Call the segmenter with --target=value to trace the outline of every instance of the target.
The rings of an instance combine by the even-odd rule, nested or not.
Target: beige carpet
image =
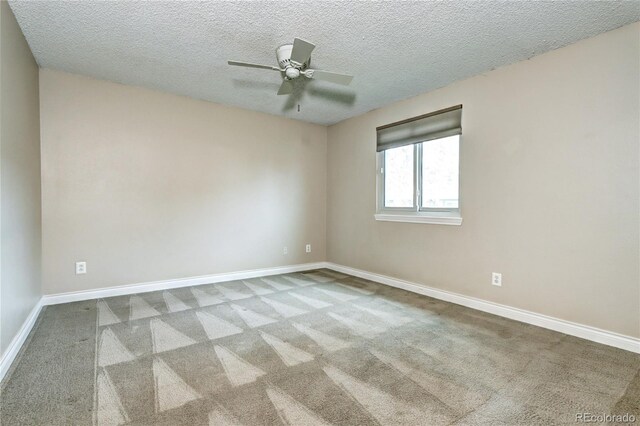
[[[576,414],[631,414],[640,420],[640,356],[627,352],[333,272],[324,270],[200,286],[53,306],[45,309],[16,365],[2,384],[2,425],[263,425],[280,424],[303,425],[476,425],[575,424]]]

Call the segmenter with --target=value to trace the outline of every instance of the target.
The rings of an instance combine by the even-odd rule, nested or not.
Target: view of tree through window
[[[406,146],[390,149],[384,152],[385,157],[384,166],[384,203],[385,207],[413,207],[414,203],[414,145],[408,145]]]
[[[458,135],[422,143],[422,208],[458,208],[459,150]]]

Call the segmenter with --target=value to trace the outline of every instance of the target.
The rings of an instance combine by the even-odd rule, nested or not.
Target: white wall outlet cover
[[[86,264],[86,262],[76,262],[75,266],[76,272],[76,274],[86,274],[87,269]]]
[[[492,285],[499,286],[503,285],[502,284],[502,274],[500,273],[494,273],[496,272],[492,273]]]
[[[283,250],[283,254],[288,254],[288,247],[284,247]]]
[[[306,253],[310,253],[311,251],[311,244],[307,244],[306,247]]]

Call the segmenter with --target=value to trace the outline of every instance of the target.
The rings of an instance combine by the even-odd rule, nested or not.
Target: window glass
[[[422,143],[422,160],[421,162],[422,180],[421,190],[422,208],[458,208],[459,172],[459,135],[449,137],[426,142]]]
[[[414,203],[414,144],[401,147],[395,148],[384,151],[384,207],[413,207]]]

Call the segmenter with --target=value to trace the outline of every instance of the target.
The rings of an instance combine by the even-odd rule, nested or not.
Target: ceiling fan
[[[277,93],[279,95],[285,95],[293,93],[294,86],[293,81],[302,75],[310,79],[321,80],[344,85],[350,84],[353,76],[309,68],[311,54],[315,47],[315,45],[307,41],[295,37],[293,44],[287,44],[280,46],[276,50],[276,58],[280,67],[266,65],[262,65],[235,61],[228,61],[229,65],[273,70],[282,72],[283,81]]]

